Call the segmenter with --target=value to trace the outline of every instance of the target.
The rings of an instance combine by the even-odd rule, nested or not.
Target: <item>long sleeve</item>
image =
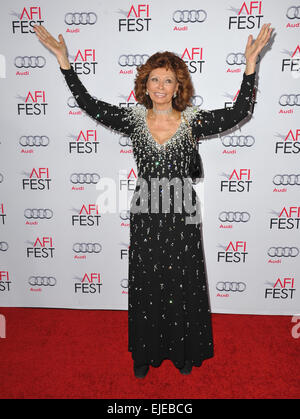
[[[204,137],[223,132],[235,126],[247,116],[253,112],[255,76],[257,72],[247,75],[244,73],[239,93],[235,102],[232,107],[216,109],[214,110],[203,110],[199,109],[194,115],[191,122],[193,136],[200,140]]]
[[[59,67],[71,92],[80,108],[86,112],[87,114],[107,127],[122,133],[126,135],[130,135],[132,127],[131,128],[129,113],[130,115],[130,109],[121,107],[93,98],[87,91],[84,85],[83,85],[71,64],[71,68],[67,70]]]

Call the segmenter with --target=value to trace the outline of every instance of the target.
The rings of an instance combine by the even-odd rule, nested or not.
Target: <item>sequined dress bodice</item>
[[[68,85],[80,108],[90,116],[111,129],[131,137],[133,152],[138,171],[138,176],[148,179],[155,177],[166,177],[170,179],[174,177],[184,178],[189,176],[188,171],[192,149],[196,145],[191,141],[190,136],[198,141],[212,135],[220,133],[236,125],[253,111],[255,72],[249,75],[244,73],[239,93],[233,106],[225,108],[216,109],[211,111],[202,109],[196,106],[189,106],[182,112],[181,123],[177,131],[171,138],[161,145],[156,142],[149,131],[146,120],[147,110],[142,104],[128,108],[116,106],[94,98],[89,94],[71,65],[69,70],[60,69],[63,74]]]

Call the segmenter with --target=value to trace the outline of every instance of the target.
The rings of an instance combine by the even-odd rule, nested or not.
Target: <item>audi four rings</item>
[[[39,56],[19,56],[15,57],[14,63],[17,68],[41,68],[45,66],[46,65],[46,61],[45,57]]]
[[[271,257],[294,257],[298,256],[299,252],[299,249],[296,247],[270,247],[268,251],[268,255]]]
[[[225,221],[232,222],[248,222],[250,218],[250,214],[248,212],[230,211],[222,211],[219,215],[219,220],[223,222],[227,222]]]
[[[216,289],[219,291],[224,291],[241,292],[245,291],[246,287],[246,284],[243,282],[223,282],[221,281],[216,284]]]
[[[244,53],[239,52],[237,53],[232,52],[228,54],[226,58],[226,63],[229,65],[239,65],[246,64],[246,59]],[[257,60],[256,64],[260,61],[260,57],[259,54]]]
[[[176,10],[173,14],[173,21],[176,23],[197,23],[195,22],[201,23],[205,21],[207,17],[207,13],[204,9],[201,9],[197,10]]]
[[[29,146],[47,146],[49,143],[50,142],[49,137],[48,137],[44,135],[34,135],[36,136],[30,135],[32,136],[21,136],[18,143],[24,147]]]
[[[226,135],[228,136],[221,137],[222,144],[226,147],[252,147],[255,142],[255,140],[253,136],[249,135]]]
[[[77,253],[99,253],[102,249],[102,247],[100,243],[75,243],[73,246],[73,251]]]
[[[26,209],[25,208],[24,215],[27,218],[38,218],[42,219],[44,218],[48,219],[52,218],[53,214],[53,211],[50,209],[41,208],[39,209],[35,208],[29,209],[30,208]]]
[[[273,183],[276,185],[300,185],[300,174],[276,174],[273,179]]]
[[[129,55],[122,55],[119,57],[118,64],[123,67],[128,66],[139,66],[145,63],[149,57],[149,55],[145,54],[137,54],[131,55],[133,54]]]
[[[97,21],[97,17],[96,13],[92,12],[84,12],[78,13],[80,12],[77,12],[73,13],[66,13],[65,15],[64,22],[68,25],[88,25],[86,24],[92,25],[96,23]]]
[[[96,173],[73,173],[72,175],[71,173],[70,179],[71,183],[78,184],[76,183],[85,184],[89,184],[93,183],[94,184],[98,183],[100,179],[100,175]]]
[[[300,6],[292,6],[288,8],[286,15],[287,18],[292,19],[300,19]]]
[[[280,96],[279,100],[279,104],[282,106],[300,106],[300,94],[284,94]]]
[[[56,278],[52,277],[42,276],[30,276],[28,282],[31,286],[55,286],[57,281],[56,282]]]

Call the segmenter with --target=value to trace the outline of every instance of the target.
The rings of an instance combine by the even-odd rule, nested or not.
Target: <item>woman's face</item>
[[[171,104],[173,95],[177,92],[178,84],[175,73],[171,69],[161,68],[156,68],[150,72],[146,85],[147,90],[152,101],[154,105],[164,105]]]

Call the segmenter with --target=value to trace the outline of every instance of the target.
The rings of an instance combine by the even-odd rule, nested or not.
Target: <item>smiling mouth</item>
[[[159,93],[154,93],[155,96],[160,97],[165,97],[166,95],[167,94]]]

